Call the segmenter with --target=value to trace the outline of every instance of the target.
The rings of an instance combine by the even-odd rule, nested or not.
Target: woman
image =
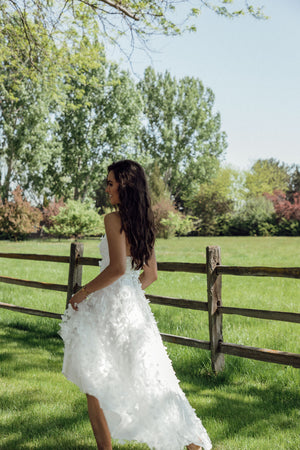
[[[153,315],[143,292],[158,276],[154,248],[154,223],[144,169],[137,163],[128,159],[109,165],[106,191],[117,210],[105,216],[105,236],[99,245],[102,257],[101,273],[73,296],[62,320],[60,333],[65,345],[63,372],[66,377],[77,385],[87,395],[88,413],[99,450],[112,450],[111,438],[148,443],[150,448],[157,450],[182,450],[186,445],[189,450],[212,448],[209,437],[181,389],[162,341]]]

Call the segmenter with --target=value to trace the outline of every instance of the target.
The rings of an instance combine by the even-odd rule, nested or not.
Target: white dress
[[[64,341],[65,348],[63,366],[63,374],[80,388],[82,392],[95,396],[99,401],[105,415],[112,438],[120,440],[136,441],[147,444],[153,450],[183,450],[190,442],[201,446],[206,450],[211,449],[211,443],[206,431],[181,389],[163,343],[155,320],[138,278],[139,272],[131,268],[131,257],[127,257],[126,273],[110,285],[89,295],[85,300],[78,305],[78,311],[74,311],[70,304],[62,318],[60,334]],[[109,263],[108,240],[104,237],[100,245],[102,258],[101,267],[102,271]]]

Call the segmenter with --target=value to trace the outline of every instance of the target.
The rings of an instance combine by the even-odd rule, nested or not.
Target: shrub
[[[42,217],[41,226],[46,228],[48,229],[54,225],[54,217],[58,215],[61,208],[65,206],[65,204],[63,200],[62,199],[58,200],[58,202],[55,198],[54,200],[49,202],[46,206],[43,206],[42,211]]]
[[[163,228],[163,235],[162,237],[166,238],[177,235],[178,236],[183,236],[189,234],[194,228],[193,217],[189,216],[185,216],[176,211],[177,212],[169,212],[168,217],[161,220],[161,224]]]
[[[275,211],[276,216],[277,232],[276,234],[280,235],[295,236],[300,235],[300,193],[296,192],[289,195],[290,200],[287,198],[287,194],[280,190],[276,190],[271,194],[264,194],[273,203]]]
[[[57,215],[51,217],[53,224],[49,229],[45,227],[45,231],[55,236],[68,238],[73,236],[76,238],[85,236],[102,235],[105,233],[104,221],[104,217],[99,215],[93,208],[92,204],[87,202],[83,203],[79,201],[69,200],[64,207],[62,207]]]
[[[176,235],[180,236],[185,235],[191,232],[194,228],[193,217],[183,215],[176,209],[174,205],[170,199],[164,198],[154,205],[153,208],[157,237],[169,238]]]
[[[233,210],[234,206],[233,200],[231,199],[228,186],[224,186],[223,181],[229,183],[231,179],[231,173],[224,170],[212,183],[203,183],[199,191],[188,203],[189,209],[193,215],[199,218],[197,230],[197,234],[206,236],[223,234],[224,226]],[[223,179],[226,174],[226,180]]]
[[[228,223],[228,234],[233,235],[241,235],[264,236],[276,234],[276,225],[274,221],[274,208],[271,201],[264,197],[259,197],[257,198],[252,198],[246,201],[244,205],[234,214],[232,216]]]
[[[169,227],[167,223],[163,224],[162,220],[164,219],[168,219],[169,213],[175,213],[176,209],[172,202],[169,198],[163,198],[153,206],[153,209],[155,225],[157,236],[158,237],[168,237],[172,232],[172,230],[168,231]]]
[[[23,239],[30,233],[39,230],[40,223],[42,215],[38,208],[33,207],[23,196],[22,190],[19,185],[12,193],[13,201],[5,201],[3,204],[0,200],[0,233],[2,238],[15,239],[13,240]]]
[[[273,203],[276,215],[280,221],[283,218],[288,221],[291,220],[300,221],[300,192],[297,192],[291,195],[291,201],[287,199],[287,195],[283,191],[277,190],[271,195],[266,193],[265,196]]]
[[[296,220],[288,220],[284,218],[282,218],[277,225],[277,233],[275,234],[282,236],[299,236],[300,234],[300,221]]]

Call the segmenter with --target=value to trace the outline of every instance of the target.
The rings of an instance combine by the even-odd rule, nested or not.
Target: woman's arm
[[[77,309],[75,304],[82,302],[88,295],[111,284],[123,275],[126,269],[126,237],[124,231],[120,234],[121,223],[120,216],[116,211],[105,216],[104,222],[106,234],[108,242],[110,262],[108,266],[96,277],[88,283],[70,299],[70,303],[74,309]]]
[[[157,264],[154,249],[151,257],[148,261],[148,263],[144,265],[143,270],[139,278],[140,281],[142,286],[142,289],[146,289],[150,284],[157,280]]]

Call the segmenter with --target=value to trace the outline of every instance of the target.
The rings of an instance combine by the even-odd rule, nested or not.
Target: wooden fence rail
[[[231,266],[220,266],[216,267],[216,271],[217,275],[225,274],[229,275],[246,276],[254,276],[275,277],[298,278],[300,278],[300,268],[288,268],[266,267],[253,267]]]
[[[206,301],[193,300],[151,295],[146,295],[151,303],[208,312],[209,326],[209,341],[199,340],[186,337],[161,333],[162,339],[167,342],[208,350],[211,352],[211,360],[213,371],[218,372],[224,368],[225,363],[224,354],[281,364],[300,368],[300,354],[246,346],[223,342],[223,314],[232,314],[268,320],[277,320],[285,322],[300,323],[300,313],[262,310],[223,306],[221,293],[222,275],[283,277],[300,279],[300,267],[294,268],[226,266],[221,265],[220,248],[215,246],[211,246],[206,248],[206,263],[158,262],[158,271],[183,272],[205,274],[207,278],[207,288]],[[83,257],[83,244],[71,243],[70,256],[5,253],[0,253],[0,258],[9,258],[25,260],[64,263],[69,265],[68,283],[66,285],[19,279],[0,275],[0,282],[36,288],[53,290],[67,293],[67,304],[74,293],[80,289],[82,281],[82,269],[84,265],[99,266],[99,258]],[[18,306],[0,302],[0,308],[23,313],[57,319],[61,319],[61,314]]]

